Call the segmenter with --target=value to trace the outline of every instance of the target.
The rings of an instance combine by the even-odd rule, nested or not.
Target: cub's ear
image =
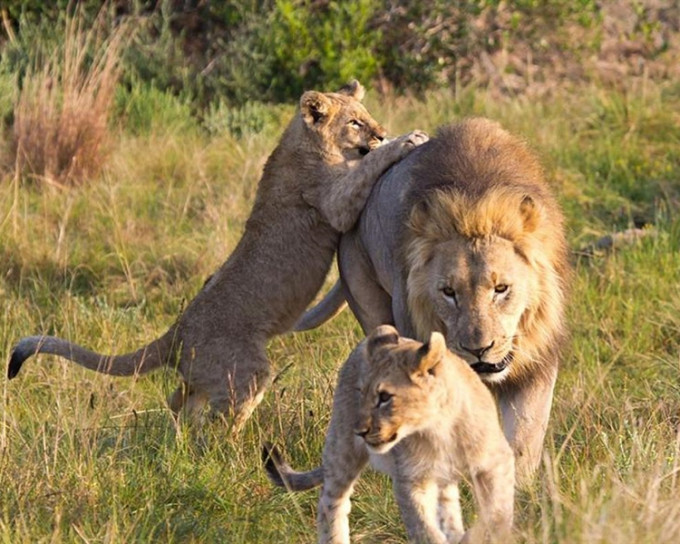
[[[363,100],[365,94],[365,90],[363,86],[355,79],[354,79],[342,87],[337,91],[340,94],[344,94],[348,96],[352,97],[359,101]]]
[[[327,116],[330,104],[330,100],[323,93],[315,91],[307,91],[302,96],[300,100],[300,109],[303,119],[307,125],[312,126],[321,122]]]
[[[446,354],[447,350],[445,339],[441,333],[434,331],[431,335],[429,342],[422,345],[418,350],[418,356],[415,361],[416,367],[413,371],[414,374],[419,374],[423,375],[427,373],[433,374],[435,369],[444,358]]]
[[[538,226],[541,218],[542,212],[539,204],[530,196],[526,195],[522,200],[519,208],[520,214],[524,222],[524,228],[526,232],[534,232]]]
[[[377,349],[387,345],[396,345],[399,341],[399,335],[397,330],[391,325],[381,325],[372,332],[367,339],[366,344],[366,353],[369,358],[373,356]]]

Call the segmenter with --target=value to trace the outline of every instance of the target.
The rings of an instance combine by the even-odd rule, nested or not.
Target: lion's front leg
[[[318,207],[325,218],[333,228],[339,232],[346,232],[352,228],[364,207],[373,186],[379,177],[393,164],[403,158],[416,147],[426,142],[429,138],[425,132],[416,130],[389,142],[368,153],[357,165],[338,178],[330,179],[320,187],[317,195],[312,199],[318,201]]]
[[[394,320],[391,308],[391,297],[382,287],[376,277],[376,272],[371,261],[367,259],[360,237],[356,230],[344,234],[341,238],[338,250],[338,266],[340,273],[340,279],[346,299],[352,311],[359,322],[365,334],[369,334],[373,329],[382,324],[392,324]]]
[[[499,395],[498,399],[502,417],[503,431],[515,454],[517,482],[521,485],[527,483],[540,464],[543,445],[551,409],[554,388],[557,376],[557,365],[549,372],[538,378],[513,391],[506,391]]]
[[[495,544],[508,544],[512,539],[512,531],[514,507],[515,474],[514,469],[514,460],[505,443],[494,455],[489,456],[487,466],[481,468],[472,474],[472,482],[478,509],[478,520],[475,524],[466,534],[463,543],[487,542]]]

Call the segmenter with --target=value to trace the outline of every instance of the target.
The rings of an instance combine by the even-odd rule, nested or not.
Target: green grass
[[[680,284],[680,153],[679,92],[649,83],[620,92],[590,86],[543,99],[499,99],[480,91],[464,90],[456,101],[446,94],[431,94],[424,103],[403,97],[384,101],[369,96],[368,107],[394,134],[417,128],[429,130],[465,115],[487,115],[527,138],[542,156],[567,215],[570,244],[578,249],[601,235],[642,220],[655,225],[657,235],[611,254],[578,261],[569,304],[570,338],[558,384],[542,469],[532,486],[517,493],[517,540],[529,543],[672,543],[680,540],[680,300],[676,287]],[[362,335],[348,312],[318,331],[275,338],[268,348],[279,377],[238,440],[216,423],[192,429],[175,427],[163,401],[176,383],[171,372],[158,372],[136,380],[105,377],[48,356],[29,360],[18,379],[2,383],[0,437],[0,542],[313,542],[317,492],[285,494],[269,485],[260,466],[259,449],[265,439],[280,443],[295,466],[312,467],[319,462],[337,368]],[[167,125],[140,110],[131,130],[121,130],[103,176],[69,190],[22,183],[8,175],[0,185],[0,352],[6,355],[18,337],[43,332],[59,334],[99,350],[120,352],[142,344],[162,332],[236,244],[249,211],[261,169],[291,109],[266,116],[264,130],[235,138],[226,131],[211,135],[170,115]],[[359,542],[405,542],[405,536],[387,479],[368,471],[357,488],[351,519],[353,535]]]

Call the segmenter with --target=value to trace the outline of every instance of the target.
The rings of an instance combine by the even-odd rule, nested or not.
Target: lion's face
[[[409,268],[407,280],[408,304],[418,336],[424,338],[433,329],[445,334],[449,349],[460,356],[488,383],[519,380],[528,373],[528,365],[539,365],[562,323],[563,290],[558,268],[565,270],[563,237],[559,236],[560,218],[553,209],[550,220],[546,206],[528,194],[524,187],[496,187],[476,197],[456,190],[435,192],[424,205],[415,207],[410,218],[411,237],[407,254]]]
[[[525,259],[520,256],[511,242],[498,236],[491,237],[448,241],[438,244],[432,260],[422,273],[428,275],[427,284],[435,315],[447,340],[449,349],[463,358],[486,382],[501,382],[511,370],[521,318],[531,303],[531,293],[537,289],[532,281],[533,271]]]
[[[381,145],[386,136],[386,131],[370,114],[361,102],[365,90],[358,82],[354,81],[336,93],[323,93],[315,91],[309,91],[303,94],[300,104],[302,117],[312,134],[316,136],[326,160],[329,164],[352,161],[360,159],[373,149]]]
[[[428,426],[437,420],[441,398],[446,395],[445,386],[437,377],[437,368],[446,353],[445,340],[436,332],[429,343],[425,344],[398,336],[396,329],[390,326],[381,326],[367,338],[365,362],[360,382],[360,404],[355,429],[356,435],[362,437],[371,452],[385,454],[405,437]]]

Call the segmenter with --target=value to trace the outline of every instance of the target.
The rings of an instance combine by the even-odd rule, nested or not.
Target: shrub
[[[120,25],[111,30],[103,10],[89,30],[80,12],[65,17],[57,34],[62,34],[58,43],[54,44],[38,43],[28,52],[29,62],[20,84],[19,94],[15,105],[11,141],[15,163],[22,173],[32,178],[58,184],[83,182],[98,173],[106,157],[108,146],[108,121],[112,108],[116,85],[120,74],[120,54],[128,34],[129,25]]]

